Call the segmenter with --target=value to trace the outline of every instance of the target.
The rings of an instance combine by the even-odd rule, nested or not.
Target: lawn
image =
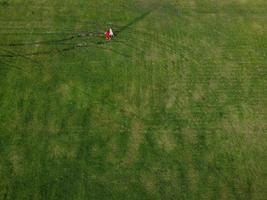
[[[267,4],[265,0],[79,0],[0,0],[0,200],[27,200],[31,199],[56,200],[70,199],[77,200],[145,200],[244,199],[263,200],[267,199],[267,155]],[[110,41],[105,41],[104,32],[111,26],[116,36]]]

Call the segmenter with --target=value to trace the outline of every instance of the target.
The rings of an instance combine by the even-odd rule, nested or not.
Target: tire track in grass
[[[53,50],[41,51],[33,53],[17,54],[19,53],[13,54],[0,54],[0,57],[9,57],[9,58],[25,56],[34,56],[41,55],[56,54],[68,51],[73,50],[80,48],[84,48],[93,47],[100,48],[104,49],[103,47],[98,47],[101,45],[105,44],[107,43],[103,41],[93,42],[87,42],[91,44],[91,45],[86,44],[77,42],[73,44],[65,43],[60,43],[62,42],[74,40],[75,38],[79,38],[91,36],[95,36],[100,37],[102,34],[99,33],[95,35],[91,35],[91,33],[88,33],[84,34],[79,34],[77,37],[73,36],[70,37],[57,40],[52,40],[36,42],[28,43],[14,43],[6,45],[1,45],[4,46],[14,47],[23,46],[31,46],[40,44],[47,45],[57,45],[59,44],[69,46],[71,47],[65,47],[67,48]],[[118,54],[122,55],[126,57],[130,57],[129,56],[124,53],[119,52],[113,49],[105,49],[106,50],[110,50]],[[94,44],[95,46],[92,45]]]
[[[36,42],[22,43],[14,43],[4,44],[0,44],[0,46],[7,46],[11,47],[26,46],[43,45],[54,45],[62,42],[71,41],[77,38],[80,38],[94,36],[99,36],[99,37],[103,35],[103,33],[99,32],[88,32],[84,33],[79,33],[75,35],[70,36],[68,37],[55,40],[45,40]]]
[[[54,45],[61,42],[70,41],[75,39],[76,38],[86,37],[91,36],[99,36],[99,37],[103,34],[99,32],[88,32],[90,33],[82,34],[80,33],[76,35],[72,35],[72,36],[56,40],[51,40],[35,42],[25,43],[16,43],[6,44],[2,44],[2,46],[16,47],[21,46],[29,46],[41,44],[45,44],[47,45],[52,44]],[[89,47],[86,45],[82,45],[76,44],[75,46],[69,47],[64,48],[60,50],[38,52],[25,54],[15,54],[17,55],[11,54],[4,54],[0,55],[0,57],[9,57],[11,58],[16,57],[42,55],[53,53],[59,53],[76,49],[77,47],[81,48],[82,47]],[[116,34],[117,36],[121,33],[137,23],[142,20],[146,17],[153,11],[157,9],[157,7],[148,11],[137,17],[124,26],[118,30]],[[117,51],[117,53],[113,48],[112,51],[118,54],[122,55],[124,54]],[[115,37],[114,40],[116,39]]]
[[[26,53],[23,55],[34,55],[49,54],[55,52],[65,51],[70,50],[73,48],[82,47],[86,47],[90,46],[86,43],[94,44],[98,45],[105,44],[105,42],[101,41],[102,42],[98,41],[99,42],[92,41],[81,43],[80,44],[78,40],[76,43],[68,43],[70,42],[65,43],[64,41],[69,41],[74,39],[77,38],[73,36],[68,38],[57,40],[53,40],[36,42],[28,43],[18,43],[14,44],[2,45],[3,46],[15,47],[24,46],[34,46],[39,44],[50,45],[54,45],[69,46],[71,47],[66,47],[62,49],[58,49],[54,50],[43,51],[31,53]],[[6,54],[2,54],[1,57],[14,57],[15,55]],[[79,38],[88,36],[88,34],[82,34]],[[56,41],[58,42],[53,42]]]
[[[20,71],[24,73],[27,73],[28,75],[29,71],[27,71],[21,67],[19,67],[15,65],[13,65],[9,63],[5,62],[2,60],[0,60],[0,64],[1,63],[7,66],[3,66],[3,68],[7,68],[8,66],[12,68]]]
[[[23,46],[29,46],[41,44],[53,44],[68,41],[75,40],[73,39],[78,38],[92,36],[99,36],[99,37],[103,35],[103,33],[99,31],[94,32],[90,31],[92,32],[80,33],[64,38],[55,40],[46,40],[37,42],[21,43],[14,43],[4,44],[0,44],[0,46],[8,46],[12,47]],[[157,8],[155,8],[153,9],[148,11],[144,13],[140,16],[131,21],[127,24],[124,26],[115,26],[120,28],[118,30],[114,29],[115,33],[116,31],[116,36],[117,36],[122,32],[129,28],[137,23],[142,20],[153,11]],[[61,34],[60,32],[59,34]]]
[[[7,52],[10,54],[1,54],[0,57],[11,58],[17,57],[21,57],[22,58],[30,61],[35,64],[34,66],[39,69],[40,71],[40,66],[45,67],[44,66],[41,62],[37,61],[36,60],[31,58],[26,55],[20,54],[16,52],[6,49],[2,49],[2,50]],[[41,65],[37,67],[37,64],[39,65]]]
[[[124,26],[118,31],[117,31],[116,35],[118,36],[119,35],[123,32],[139,22],[140,21],[146,18],[149,14],[153,12],[156,8],[154,8],[150,10],[137,17]]]

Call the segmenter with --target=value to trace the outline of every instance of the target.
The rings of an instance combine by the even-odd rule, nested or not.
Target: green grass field
[[[181,200],[210,199],[267,200],[267,90],[267,2],[263,0],[76,0],[0,0],[0,200],[39,200],[81,200]],[[117,36],[109,42],[105,41],[103,33],[110,25]]]

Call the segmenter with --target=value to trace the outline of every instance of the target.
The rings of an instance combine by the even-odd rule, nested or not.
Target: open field
[[[267,1],[263,0],[79,0],[0,0],[0,200],[28,199],[59,200],[67,199],[118,200],[149,200],[240,199],[267,200],[267,194],[267,134]],[[117,36],[109,42],[105,41],[103,33],[110,25]]]

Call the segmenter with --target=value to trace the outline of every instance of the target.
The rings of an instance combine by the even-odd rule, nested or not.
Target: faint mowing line
[[[239,196],[238,192],[233,188],[233,184],[226,178],[224,174],[220,173],[221,172],[218,168],[217,166],[208,166],[211,168],[213,167],[214,170],[212,170],[214,174],[220,175],[222,176],[219,176],[227,185],[231,191],[232,193],[236,198],[236,199],[240,199]],[[199,111],[202,113],[204,118],[207,119],[208,115],[201,106],[200,108],[199,106]],[[190,121],[195,125],[193,126],[197,127],[199,126],[199,122],[194,118]],[[211,90],[210,93],[215,99],[219,99],[217,95]],[[191,58],[196,64],[200,64],[196,59],[192,58]],[[204,140],[205,143],[201,145],[207,145],[205,139]],[[202,130],[206,133],[208,131],[206,130]],[[231,133],[228,132],[230,136]],[[233,125],[230,122],[231,126]],[[232,126],[233,130],[235,129]],[[201,124],[201,121],[200,122]],[[224,130],[225,132],[225,129]]]

